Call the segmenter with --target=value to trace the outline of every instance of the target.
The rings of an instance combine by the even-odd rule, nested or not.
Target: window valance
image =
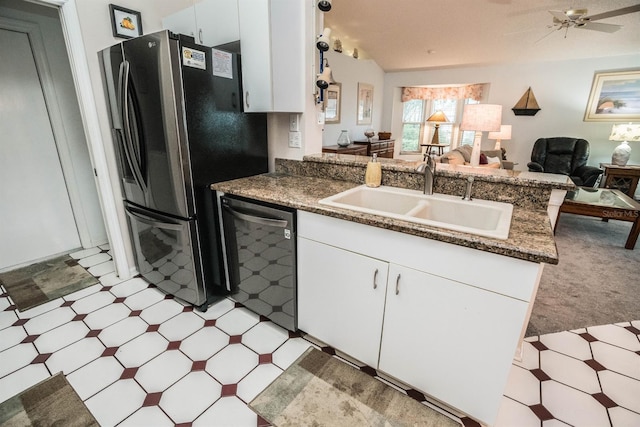
[[[469,85],[446,87],[402,87],[402,102],[404,102],[415,99],[465,99],[470,98],[474,100],[480,101],[483,93],[484,84],[474,84]]]

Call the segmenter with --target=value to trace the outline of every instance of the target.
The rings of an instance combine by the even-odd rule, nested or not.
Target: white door
[[[527,311],[526,302],[444,278],[393,264],[390,268],[379,366],[380,370],[423,391],[440,400],[492,426],[499,408],[522,324]]]
[[[0,34],[0,121],[0,243],[0,269],[33,261],[80,247],[80,241],[64,179],[42,90],[27,34],[19,32],[1,29]]]
[[[309,334],[372,367],[377,367],[385,299],[388,263],[304,238],[298,238],[298,327]]]

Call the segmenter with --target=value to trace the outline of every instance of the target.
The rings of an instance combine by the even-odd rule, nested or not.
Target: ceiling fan
[[[615,32],[621,29],[621,25],[593,22],[595,21],[636,12],[640,12],[640,4],[592,15],[587,15],[588,9],[570,9],[561,11],[551,10],[549,12],[553,17],[553,23],[547,27],[557,30],[565,29],[565,39],[569,28],[585,29],[611,33]]]

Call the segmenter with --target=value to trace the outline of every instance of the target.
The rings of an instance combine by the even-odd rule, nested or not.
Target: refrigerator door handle
[[[175,231],[179,231],[183,229],[183,225],[169,220],[162,221],[154,218],[150,216],[143,211],[130,206],[126,206],[125,210],[128,215],[136,220],[145,224],[153,227],[171,230]]]
[[[257,224],[282,228],[286,228],[288,224],[287,220],[274,219],[251,215],[240,212],[226,205],[223,205],[223,208],[229,212],[233,216],[238,219]]]
[[[130,168],[133,173],[136,183],[144,194],[147,194],[147,190],[132,144],[132,135],[129,110],[128,96],[129,74],[129,65],[128,61],[124,61],[120,64],[118,88],[118,97],[120,105],[121,117],[123,130],[121,130],[125,155]]]

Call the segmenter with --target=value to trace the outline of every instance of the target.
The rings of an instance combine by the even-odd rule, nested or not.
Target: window
[[[401,153],[406,154],[423,152],[420,144],[432,140],[434,125],[425,123],[427,119],[438,110],[442,110],[450,122],[439,124],[439,139],[441,143],[448,144],[452,147],[464,144],[473,144],[474,132],[468,131],[459,132],[458,128],[461,121],[464,104],[476,104],[480,102],[467,97],[467,99],[454,99],[410,100],[403,103],[402,130]]]

